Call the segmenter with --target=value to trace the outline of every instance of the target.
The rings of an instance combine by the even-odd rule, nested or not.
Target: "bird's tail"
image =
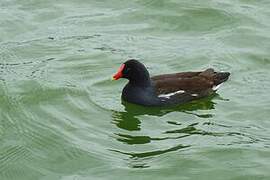
[[[214,84],[217,85],[218,85],[228,80],[228,79],[230,75],[230,73],[228,72],[215,72],[214,77]]]
[[[216,86],[228,80],[228,79],[230,75],[230,73],[228,72],[217,72],[213,70],[215,69],[210,68],[200,73],[200,76],[203,76],[209,79],[213,80],[215,86]]]

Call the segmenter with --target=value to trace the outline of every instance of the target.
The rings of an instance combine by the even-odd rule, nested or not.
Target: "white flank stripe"
[[[222,85],[220,84],[216,86],[212,86],[214,87],[212,89],[215,91]]]
[[[180,90],[178,91],[166,94],[161,94],[157,97],[171,98],[170,97],[176,94],[182,93],[186,93],[185,92],[184,90]]]
[[[191,94],[191,96],[197,97],[199,95],[197,94]]]

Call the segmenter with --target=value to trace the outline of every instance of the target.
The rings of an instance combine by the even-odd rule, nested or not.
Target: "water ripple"
[[[217,173],[220,178],[235,179],[269,179],[269,126],[269,59],[269,10],[267,1],[208,1],[150,0],[120,1],[116,0],[90,1],[85,0],[58,2],[49,0],[39,1],[25,1],[11,0],[0,2],[0,34],[0,179],[113,179],[120,177],[124,179],[143,178],[175,179],[179,178],[202,179],[216,179]],[[130,58],[137,58],[145,64],[152,75],[202,69],[213,67],[218,70],[231,71],[231,78],[214,96],[180,106],[164,108],[147,108],[121,102],[121,91],[126,81],[113,82],[109,80],[120,64]]]

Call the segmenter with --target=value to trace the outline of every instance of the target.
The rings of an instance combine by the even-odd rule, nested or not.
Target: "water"
[[[34,180],[38,179],[47,180],[59,179],[64,180],[113,179],[211,179],[215,180],[224,179],[242,180],[251,179],[270,179],[270,100],[269,96],[270,86],[270,17],[270,1],[228,0],[203,1],[163,0],[146,0],[124,1],[118,0],[88,1],[84,0],[74,1],[53,1],[1,0],[0,5],[0,155],[0,180]],[[109,80],[123,62],[129,58],[136,58],[145,63],[152,75],[173,72],[204,69],[210,67],[220,70],[232,72],[230,80],[222,86],[217,95],[182,106],[164,109],[154,108],[144,108],[129,104],[121,104],[120,95],[126,80],[113,82]]]

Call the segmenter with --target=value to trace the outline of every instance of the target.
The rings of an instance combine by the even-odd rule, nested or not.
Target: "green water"
[[[245,180],[270,179],[270,46],[270,0],[255,1],[247,0],[206,0],[202,1],[166,0],[101,0],[56,1],[50,0],[0,0],[0,180],[83,180],[154,179],[185,180],[193,179],[208,180]],[[212,66],[218,70],[231,72],[231,79],[221,87],[217,95],[182,106],[164,109],[145,108],[129,104],[122,105],[120,98],[121,92],[126,80],[110,81],[111,76],[127,58],[136,58],[145,63],[152,75],[192,70],[201,70]]]

